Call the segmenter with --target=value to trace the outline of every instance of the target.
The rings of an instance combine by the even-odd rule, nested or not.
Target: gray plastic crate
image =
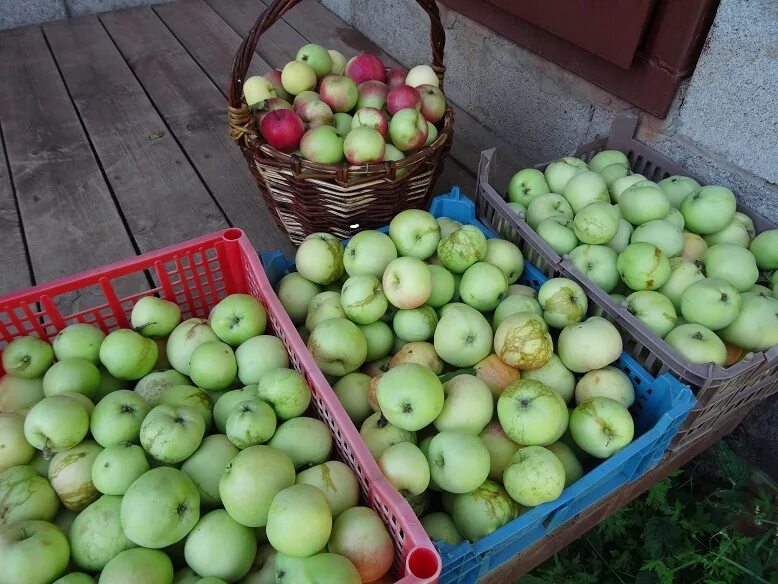
[[[689,363],[676,351],[600,288],[577,270],[570,261],[556,253],[538,234],[509,207],[503,195],[492,186],[491,181],[498,163],[495,149],[482,152],[478,173],[476,203],[479,218],[504,237],[517,242],[527,258],[549,276],[561,275],[578,281],[586,291],[590,299],[621,332],[625,350],[655,376],[668,371],[694,388],[698,401],[675,442],[674,450],[684,449],[700,439],[708,432],[737,417],[741,419],[760,401],[778,391],[778,345],[765,352],[749,353],[731,367],[721,367],[713,364],[699,365]],[[588,161],[597,153],[606,149],[620,150],[627,155],[633,172],[641,174],[656,182],[670,175],[685,175],[700,180],[679,165],[633,137],[638,119],[631,116],[621,116],[614,119],[609,136],[581,145],[573,155]],[[752,218],[757,232],[776,228],[773,224],[744,205],[738,203],[738,210]],[[542,171],[548,163],[535,166]]]

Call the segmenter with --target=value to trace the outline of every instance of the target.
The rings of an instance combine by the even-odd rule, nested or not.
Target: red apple
[[[359,85],[358,90],[359,95],[356,107],[360,109],[364,107],[370,107],[378,109],[382,109],[386,103],[387,95],[389,91],[389,87],[383,82],[375,80],[371,80],[363,82]]]
[[[349,132],[344,141],[344,153],[347,160],[352,164],[361,164],[382,161],[385,149],[385,144],[383,136],[375,129],[367,127],[358,127]]]
[[[407,108],[399,111],[392,117],[389,129],[389,135],[393,144],[401,151],[406,152],[420,148],[423,146],[428,136],[428,127],[427,122],[420,112],[413,108]]]
[[[407,85],[401,85],[390,90],[387,96],[387,109],[390,115],[394,115],[401,110],[406,109],[414,109],[420,112],[422,105],[422,101],[419,92],[414,88]]]
[[[345,76],[327,75],[322,81],[319,90],[321,101],[328,105],[333,112],[338,112],[343,113],[352,110],[356,104],[359,94],[356,83],[350,78]]]
[[[267,114],[262,121],[261,126],[261,131],[263,136],[272,147],[285,152],[290,152],[295,150],[298,146],[305,129],[303,122],[300,118],[293,110],[287,109],[278,109]]]
[[[390,89],[405,84],[405,80],[408,72],[405,68],[393,68],[387,73],[386,78],[387,83]]]
[[[388,130],[388,122],[386,114],[382,111],[378,109],[370,107],[365,107],[356,111],[352,119],[351,125],[352,129],[360,127],[369,127],[375,129],[385,138]]]
[[[384,65],[379,57],[366,53],[362,53],[348,61],[346,68],[346,75],[351,78],[358,84],[371,80],[385,81],[386,73]]]
[[[427,121],[435,124],[441,120],[444,114],[446,106],[446,100],[442,91],[437,87],[428,84],[424,84],[417,87],[416,89],[421,97],[422,104],[421,108],[421,112]]]
[[[273,69],[262,76],[269,81],[274,87],[277,97],[290,103],[294,97],[283,88],[281,80],[281,71],[277,69]]]

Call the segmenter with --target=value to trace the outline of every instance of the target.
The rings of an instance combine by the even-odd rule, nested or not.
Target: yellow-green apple
[[[245,341],[234,351],[238,369],[238,379],[245,385],[258,383],[263,375],[273,369],[289,367],[289,357],[283,342],[277,337],[270,335],[258,335]]]
[[[574,175],[566,184],[563,190],[562,194],[569,203],[573,211],[577,213],[589,204],[597,201],[610,202],[610,195],[606,184],[603,178],[598,174],[592,171],[584,171]]]
[[[390,423],[381,412],[376,412],[367,418],[360,427],[360,434],[372,456],[376,459],[390,446],[402,442],[409,442],[416,443],[416,433],[413,431],[404,430]]]
[[[339,292],[329,291],[325,291],[316,295],[311,301],[308,308],[305,323],[305,328],[309,332],[315,329],[318,324],[331,318],[345,318],[346,316],[341,304],[341,296]]]
[[[509,316],[521,312],[532,312],[542,317],[543,311],[538,301],[531,297],[519,294],[513,294],[505,297],[496,308],[493,315],[493,328],[496,330],[499,325]]]
[[[687,360],[692,363],[700,364],[713,363],[724,366],[727,360],[727,349],[723,342],[713,331],[699,324],[687,323],[676,327],[663,339],[674,348]]]
[[[82,358],[68,358],[53,364],[46,372],[43,378],[43,385],[44,395],[49,396],[73,392],[81,393],[91,398],[96,397],[100,382],[100,374],[98,369],[92,362]]]
[[[45,397],[43,391],[42,378],[38,378],[28,379],[7,374],[0,377],[0,412],[8,413],[17,412],[24,416],[30,408],[36,403]]]
[[[453,273],[461,274],[474,263],[484,260],[488,250],[487,239],[477,226],[470,225],[464,225],[439,241],[437,248],[437,256],[443,266]]]
[[[532,200],[538,196],[551,192],[545,178],[544,173],[539,170],[532,168],[526,168],[515,173],[510,180],[508,187],[508,200],[522,205],[526,208]]]
[[[621,404],[615,400],[607,397],[594,397],[578,404],[570,416],[570,429],[573,439],[580,448],[589,454],[598,458],[608,458],[623,448],[632,441],[634,434],[634,422],[628,410]]]
[[[281,569],[284,574],[301,579],[294,581],[315,582],[322,584],[361,584],[360,575],[353,563],[343,555],[331,553],[320,553],[301,560],[301,572],[298,573]],[[381,584],[382,581],[376,581],[376,584]]]
[[[751,243],[751,238],[744,224],[734,218],[723,230],[711,234],[705,235],[704,239],[709,246],[712,246],[721,243],[726,243],[738,245],[747,249]]]
[[[21,414],[9,412],[10,413],[0,413],[0,473],[13,466],[28,464],[32,459],[36,449],[25,440],[24,433],[24,418]]]
[[[558,440],[566,431],[568,419],[568,411],[564,400],[557,391],[541,382],[534,380],[522,379],[507,387],[500,397],[497,404],[497,412],[500,423],[508,436],[515,442],[522,445],[546,445]]]
[[[684,218],[686,227],[689,231],[702,235],[714,233],[724,229],[732,220],[736,211],[736,200],[732,191],[722,186],[703,186],[686,196],[679,207]]]
[[[341,303],[346,316],[353,322],[359,324],[368,324],[378,321],[387,310],[388,302],[382,288],[381,283],[375,275],[357,275],[348,277],[341,290]]]
[[[123,495],[132,483],[150,468],[144,452],[140,446],[128,442],[107,447],[96,455],[92,465],[91,475],[94,486],[99,492],[108,495]]]
[[[307,63],[299,61],[293,61],[286,64],[282,70],[281,77],[282,85],[285,90],[292,95],[297,95],[303,91],[312,90],[316,87],[317,79],[317,72]]]
[[[102,449],[95,441],[85,440],[71,449],[60,451],[52,457],[48,470],[48,479],[63,505],[69,510],[80,511],[99,497],[100,493],[95,487],[92,480],[92,467],[95,459]]]
[[[126,537],[122,530],[121,521],[121,509],[122,497],[104,495],[90,505],[75,517],[69,533],[69,541],[72,561],[78,568],[89,571],[100,571],[116,556],[123,551],[137,546]]]
[[[409,442],[402,442],[388,447],[377,460],[380,469],[392,485],[404,496],[410,496],[420,495],[428,488],[430,476],[428,463],[425,455],[417,446]]]
[[[337,518],[332,526],[332,534],[327,547],[331,553],[341,555],[348,559],[356,568],[363,582],[373,582],[379,579],[390,570],[394,559],[394,544],[378,514],[370,508],[360,506],[346,510]]]
[[[691,178],[683,176],[673,175],[658,182],[657,184],[665,193],[673,207],[678,209],[685,198],[694,191],[700,188],[699,182]]]
[[[605,181],[610,193],[610,189],[616,181],[627,176],[630,176],[632,173],[629,167],[618,163],[614,163],[607,166],[598,171]]]
[[[742,298],[742,304],[739,314],[733,322],[719,332],[723,339],[748,351],[766,351],[778,343],[778,299],[773,297],[766,297],[751,293],[743,293]]]
[[[452,518],[459,532],[470,542],[475,542],[487,536],[514,519],[518,515],[519,507],[511,498],[503,486],[492,480],[488,479],[472,492],[455,495],[453,499]]]
[[[602,172],[603,169],[614,164],[618,164],[624,167],[629,167],[630,163],[625,154],[617,150],[605,150],[596,154],[590,161],[588,165],[591,170],[597,172]]]
[[[131,314],[131,325],[134,330],[144,336],[157,338],[168,336],[181,321],[181,311],[177,304],[154,296],[145,296],[137,301],[133,307]]]
[[[277,294],[285,310],[295,324],[301,324],[304,322],[308,312],[308,307],[312,299],[321,292],[321,287],[317,284],[308,280],[297,272],[291,272],[283,277],[279,283],[277,289]]]
[[[169,467],[158,467],[150,470],[137,479],[129,488],[122,499],[121,508],[121,525],[126,536],[136,544],[144,547],[157,549],[169,546],[183,539],[191,530],[198,521],[200,514],[200,497],[196,486],[186,474],[179,470]]]
[[[667,256],[655,245],[645,242],[639,242],[628,245],[618,256],[616,266],[623,282],[632,290],[653,290],[661,287],[669,278],[671,270]]]
[[[332,460],[299,472],[296,478],[296,484],[307,484],[320,489],[327,499],[334,520],[342,513],[358,504],[360,494],[358,481],[352,470],[345,464],[336,460]]]
[[[220,340],[205,319],[193,318],[185,321],[176,327],[168,338],[167,345],[167,355],[172,367],[184,375],[188,375],[190,371],[190,358],[195,349],[202,343]]]
[[[326,424],[317,419],[306,417],[297,417],[286,421],[279,426],[268,445],[287,453],[297,470],[322,463],[330,457],[332,446],[332,437]]]
[[[416,209],[409,209],[401,212],[392,219],[389,228],[389,236],[394,244],[399,255],[412,257],[420,259],[427,259],[435,253],[440,239],[440,227],[434,216],[425,211]]]
[[[549,326],[560,329],[570,324],[580,322],[586,315],[588,308],[588,299],[582,288],[575,282],[566,278],[552,278],[544,283],[538,291],[538,301],[543,311],[543,318]]]
[[[428,134],[428,128],[426,120],[416,108],[406,108],[398,110],[392,117],[389,124],[389,136],[393,145],[403,152],[414,150],[421,148],[427,140]]]
[[[579,160],[580,164],[574,164],[564,158],[549,164],[544,171],[544,176],[551,193],[561,194],[570,179],[577,174],[584,171],[588,168],[586,164]]]
[[[388,235],[374,230],[367,230],[357,233],[346,245],[343,260],[344,267],[349,276],[364,275],[371,275],[381,278],[388,264],[397,257],[397,250],[394,243]]]
[[[741,295],[736,288],[726,280],[718,278],[706,278],[697,281],[687,287],[681,297],[681,313],[687,322],[701,325],[711,330],[719,330],[731,324],[737,317],[741,309]]]
[[[434,308],[439,308],[451,301],[453,297],[455,289],[455,283],[453,275],[445,267],[431,264],[427,266],[431,275],[432,288],[430,296],[427,301],[428,305]]]
[[[609,189],[611,200],[614,204],[618,204],[621,194],[628,188],[639,182],[646,180],[645,176],[638,174],[632,174],[618,178],[609,185]]]
[[[247,574],[251,567],[257,551],[256,539],[252,529],[237,522],[223,509],[217,509],[202,516],[187,536],[184,548],[185,562],[201,576],[221,578],[225,581],[234,582]]]
[[[409,257],[400,257],[390,262],[385,269],[383,276],[383,290],[389,302],[397,308],[408,309],[419,307],[427,301],[432,291],[432,283],[431,274],[426,264],[417,258]]]
[[[240,403],[233,408],[227,419],[226,426],[226,434],[230,441],[240,449],[266,442],[272,437],[276,429],[276,417],[272,408],[267,403],[257,398],[252,400],[248,400]]]
[[[283,88],[282,81],[282,71],[278,69],[271,69],[262,76],[268,81],[269,81],[275,93],[275,98],[278,99],[289,102],[293,101],[293,96]],[[266,107],[269,103],[274,97],[267,98]],[[244,83],[244,93],[245,91],[245,81]]]
[[[521,505],[528,507],[533,507],[557,499],[565,488],[565,471],[561,461],[553,452],[541,446],[527,446],[520,449],[513,455],[509,464],[504,471],[503,482],[506,490],[512,499]]]
[[[584,374],[579,380],[575,387],[575,402],[579,404],[594,397],[608,397],[618,402],[627,409],[635,402],[635,393],[634,388],[628,376],[618,368],[608,366],[603,368],[590,371]]]
[[[424,366],[414,363],[405,363],[391,369],[379,379],[376,391],[377,400],[383,414],[390,423],[404,430],[416,431],[430,424],[442,411],[444,399],[444,391],[441,383],[435,374]]]
[[[605,245],[613,250],[617,253],[621,253],[629,244],[634,229],[631,223],[622,218],[620,218],[618,222],[618,226],[615,234]]]
[[[686,231],[682,232],[684,244],[680,256],[693,261],[701,260],[705,252],[708,248],[708,244],[700,235]]]
[[[362,107],[355,112],[351,121],[351,130],[363,127],[369,128],[378,132],[382,138],[386,137],[389,127],[388,119],[385,113],[381,110],[371,107]],[[361,140],[366,143],[364,136]],[[378,148],[374,144],[373,149]],[[374,136],[371,138],[374,140]]]
[[[442,91],[436,86],[428,84],[423,84],[415,88],[421,98],[422,103],[421,108],[421,112],[427,121],[433,124],[437,124],[442,119],[445,112],[446,104],[446,100]]]
[[[70,555],[68,540],[61,530],[54,525],[45,521],[29,520],[16,523],[0,529],[0,556],[3,560],[0,566],[0,581],[4,584],[33,584],[51,582],[64,574],[68,566]]]
[[[206,425],[201,413],[193,407],[184,405],[174,406],[163,404],[157,406],[150,411],[144,419],[140,431],[140,441],[145,451],[159,461],[169,463],[180,463],[196,451],[202,440]]]
[[[367,353],[367,342],[359,328],[351,321],[341,318],[334,318],[322,322],[312,331],[307,343],[308,348],[317,364],[324,373],[331,375],[341,376],[359,369],[365,361]]]
[[[477,435],[482,431],[492,418],[494,407],[492,394],[485,382],[473,375],[463,374],[454,377],[445,383],[443,387],[445,397],[443,407],[434,421],[434,425],[440,432],[447,431]]]
[[[442,315],[435,331],[434,340],[434,347],[439,357],[448,363],[457,367],[471,367],[491,353],[493,336],[491,327],[486,319],[480,312],[466,305],[453,307]]]
[[[291,485],[280,491],[271,503],[268,514],[266,529],[268,540],[273,547],[281,553],[295,557],[308,557],[323,549],[328,543],[332,529],[332,514],[324,494],[316,487],[305,484]],[[341,514],[340,519],[345,515]]]
[[[442,541],[447,544],[454,546],[462,543],[464,538],[457,528],[451,516],[444,512],[435,512],[421,517],[421,523],[427,533],[432,541]]]
[[[498,267],[503,272],[508,284],[514,284],[522,274],[524,267],[524,259],[520,249],[513,243],[505,240],[494,238],[487,240],[487,250],[484,261]]]
[[[492,264],[484,262],[477,262],[468,268],[464,273],[461,280],[459,290],[462,300],[470,306],[482,312],[487,312],[496,308],[507,292],[508,283],[502,270],[498,267]]]
[[[619,282],[618,260],[619,256],[612,248],[602,245],[592,245],[582,244],[574,249],[568,256],[569,261],[586,277],[602,288],[606,292],[611,292]],[[642,246],[651,244],[635,244]]]
[[[536,231],[553,250],[561,255],[570,253],[575,247],[579,245],[579,241],[573,229],[573,222],[561,213],[543,220],[536,226]]]
[[[684,244],[682,231],[675,225],[665,220],[660,219],[650,221],[642,224],[636,227],[633,232],[630,239],[631,243],[642,242],[647,242],[652,244],[659,248],[666,257],[671,258],[680,254]]]
[[[407,76],[408,72],[405,68],[400,67],[396,67],[389,70],[386,75],[386,82],[390,88],[405,84],[405,80]]]
[[[83,403],[71,398],[64,394],[44,398],[33,406],[25,418],[24,427],[24,435],[28,443],[37,449],[52,453],[71,448],[77,445],[84,437],[89,429],[89,415]]]
[[[625,305],[628,311],[639,319],[651,330],[659,336],[663,337],[676,326],[677,316],[675,308],[670,300],[658,292],[645,290],[632,293],[626,298]]]
[[[356,105],[356,109],[369,108],[380,110],[386,105],[386,101],[389,90],[388,86],[381,81],[373,80],[368,80],[358,85],[358,99]]]
[[[352,129],[346,136],[344,142],[344,153],[348,162],[352,164],[362,164],[381,161],[383,157],[385,148],[385,144],[383,136],[380,132],[372,127],[362,126],[354,127],[354,124],[360,119],[360,112],[356,112],[352,122]]]
[[[754,224],[752,219],[747,215],[741,212],[736,212],[733,217],[733,221],[741,224],[746,230],[751,240],[752,240],[756,237],[756,233]]]
[[[405,344],[391,359],[387,370],[407,362],[417,363],[426,367],[438,375],[442,372],[444,364],[436,352],[434,346],[428,342],[411,342]]]
[[[29,379],[41,377],[52,364],[54,356],[53,350],[50,344],[40,338],[32,336],[26,336],[13,339],[2,351],[2,366],[4,371],[9,374],[20,378]]]
[[[271,80],[263,76],[252,76],[245,79],[243,86],[243,97],[250,110],[262,109],[266,101],[272,98],[278,97],[274,85]]]
[[[441,432],[433,437],[429,444],[427,455],[430,469],[431,479],[442,489],[451,493],[467,493],[472,491],[482,484],[487,479],[490,469],[490,462],[489,451],[478,436],[455,432]]]
[[[281,420],[287,420],[302,415],[307,409],[311,399],[311,391],[303,375],[295,370],[284,368],[279,368],[266,372],[260,380],[256,389],[256,396],[271,405],[277,417]]]
[[[59,361],[74,358],[86,359],[96,365],[99,364],[99,348],[106,334],[94,325],[83,323],[77,323],[68,326],[63,329],[53,338],[52,345],[55,357]]]
[[[96,405],[92,413],[90,421],[90,428],[93,438],[103,447],[138,441],[141,424],[151,407],[140,394],[129,390],[118,390],[109,394]]]
[[[237,377],[237,364],[234,352],[228,344],[217,341],[211,341],[199,345],[193,352],[190,359],[190,377],[195,385],[206,390],[223,390],[229,387]]]
[[[620,218],[618,208],[610,204],[610,201],[596,201],[587,205],[576,213],[573,223],[573,229],[576,236],[581,242],[588,244],[604,244],[611,240],[617,232]]]
[[[570,402],[573,397],[576,383],[575,377],[571,371],[567,369],[558,356],[555,353],[544,366],[535,370],[522,371],[522,379],[536,380],[556,390],[565,402]]]
[[[573,210],[569,203],[562,195],[553,193],[549,193],[534,197],[527,207],[525,217],[526,222],[535,230],[544,221],[549,218],[561,215],[573,221],[574,214]]]
[[[345,71],[346,75],[353,79],[358,85],[369,80],[376,80],[384,82],[386,78],[386,71],[383,63],[378,56],[366,53],[362,53],[348,60]]]
[[[618,205],[624,219],[637,226],[655,220],[662,219],[667,216],[670,210],[670,203],[664,192],[652,182],[644,181],[632,185],[621,193]]]
[[[347,61],[342,53],[336,50],[330,49],[327,51],[330,57],[332,65],[329,72],[335,75],[344,75]]]
[[[581,478],[584,474],[583,467],[581,463],[576,456],[571,446],[561,441],[559,441],[545,447],[549,450],[559,459],[563,466],[565,474],[565,482],[564,487],[566,488]]]
[[[352,128],[353,116],[347,113],[339,113],[334,113],[333,122],[335,132],[339,137],[344,138],[349,133]]]
[[[618,358],[622,351],[622,339],[617,329],[608,321],[600,317],[590,317],[586,321],[565,327],[560,334],[557,347],[559,357],[564,365],[570,370],[577,373],[582,373],[607,366]]]
[[[418,342],[425,341],[432,338],[438,322],[438,317],[435,309],[427,305],[423,305],[413,309],[400,309],[395,314],[392,322],[392,326],[397,337],[407,342]]]
[[[343,265],[343,245],[340,240],[328,233],[315,233],[308,236],[299,247],[295,256],[296,267],[299,273],[307,279],[318,284],[325,285],[331,284],[341,278],[344,270]]]
[[[435,87],[439,87],[440,83],[437,75],[430,65],[417,65],[409,70],[405,78],[405,84],[415,88],[416,87],[427,84]]]
[[[349,416],[356,426],[360,426],[373,412],[367,400],[368,387],[370,382],[370,376],[359,372],[355,372],[346,375],[333,385],[333,390]]]
[[[399,111],[405,109],[414,109],[418,112],[421,111],[422,101],[420,94],[416,89],[407,85],[401,85],[391,89],[388,93],[386,99],[386,107],[390,116],[394,116]]]
[[[707,278],[716,278],[725,280],[735,287],[739,292],[744,292],[750,289],[756,282],[759,276],[759,270],[754,256],[749,250],[735,244],[721,243],[708,247],[703,256],[703,263]],[[45,388],[45,376],[44,378],[44,390]],[[753,241],[758,241],[758,237]]]
[[[445,217],[437,217],[436,220],[439,224],[441,233],[441,237],[446,237],[458,228],[462,227],[462,223],[456,220]]]
[[[305,131],[305,126],[301,118],[295,111],[287,109],[278,109],[272,111],[264,116],[260,125],[262,135],[265,139],[272,147],[284,152],[291,152],[297,149],[300,143],[301,138]]]
[[[494,349],[499,358],[509,365],[522,370],[530,370],[539,368],[546,364],[553,353],[553,345],[546,322],[538,315],[528,312],[520,312],[509,316],[502,321],[494,333]]]
[[[39,475],[33,467],[25,465],[10,467],[0,473],[0,531],[9,525],[28,520],[52,520],[56,514],[60,503],[54,490],[47,479]]]
[[[100,580],[105,584],[122,584],[130,574],[137,581],[146,584],[166,584],[173,581],[173,565],[167,554],[159,550],[140,548],[133,548],[121,552],[108,562],[100,575]]]

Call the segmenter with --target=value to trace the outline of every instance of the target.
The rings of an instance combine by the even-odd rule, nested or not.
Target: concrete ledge
[[[142,5],[155,4],[171,1],[173,0],[64,0],[70,16],[77,16],[85,14],[97,13],[134,7]]]
[[[63,0],[0,0],[0,30],[36,24],[48,21],[66,18],[67,14]]]

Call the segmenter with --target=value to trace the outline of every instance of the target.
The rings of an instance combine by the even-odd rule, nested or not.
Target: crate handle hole
[[[230,241],[235,241],[240,239],[243,235],[243,230],[236,228],[231,228],[223,231],[223,239]]]
[[[416,547],[411,550],[408,555],[406,561],[406,567],[407,573],[419,579],[424,580],[433,578],[439,574],[441,567],[441,560],[434,550],[426,547]]]

